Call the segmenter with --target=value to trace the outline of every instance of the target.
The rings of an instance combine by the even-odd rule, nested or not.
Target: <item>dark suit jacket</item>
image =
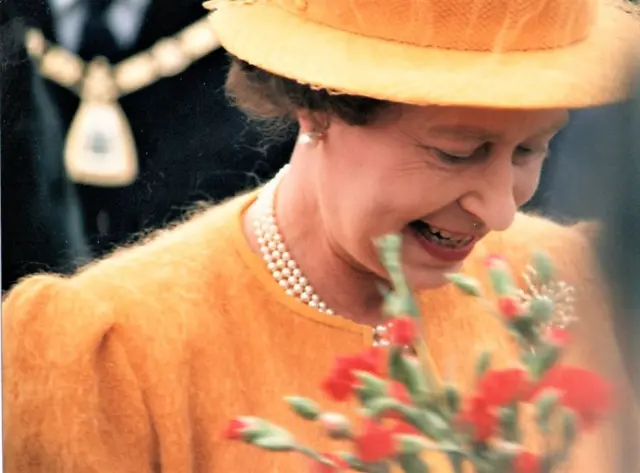
[[[140,176],[132,186],[118,188],[102,188],[80,185],[76,187],[82,204],[86,231],[97,255],[132,238],[138,233],[161,226],[178,217],[195,202],[204,200],[217,201],[229,197],[270,177],[288,160],[293,139],[266,148],[263,138],[227,100],[223,88],[229,61],[225,51],[220,49],[197,62],[178,76],[167,78],[122,98],[120,102],[131,124],[140,159]],[[201,0],[152,0],[137,40],[131,50],[122,52],[124,57],[149,48],[159,39],[177,32],[206,15]],[[13,0],[24,17],[31,23],[41,28],[48,38],[53,38],[54,34],[50,11],[43,0]],[[78,100],[73,94],[53,83],[48,83],[48,90],[66,130],[78,106]],[[99,214],[106,215],[109,222],[107,234],[101,234],[97,224]]]
[[[89,252],[81,230],[81,213],[75,190],[67,180],[59,158],[62,147],[60,123],[45,88],[45,84],[35,72],[23,46],[24,27],[6,3],[0,1],[0,42],[2,65],[0,70],[1,98],[1,147],[0,151],[2,183],[1,187],[2,263],[2,291],[6,290],[20,278],[30,273],[42,270],[69,272],[79,263],[87,259]]]

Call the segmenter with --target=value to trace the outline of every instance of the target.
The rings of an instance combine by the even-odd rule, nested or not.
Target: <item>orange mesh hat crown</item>
[[[335,92],[417,105],[454,105],[511,108],[580,108],[624,100],[628,94],[631,68],[640,48],[640,23],[631,8],[623,9],[624,0],[214,0],[204,5],[213,11],[211,18],[222,45],[227,51],[253,65],[301,83]]]

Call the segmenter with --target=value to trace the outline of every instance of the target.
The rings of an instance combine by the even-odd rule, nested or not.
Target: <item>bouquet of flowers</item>
[[[490,257],[487,263],[494,299],[485,297],[478,281],[462,274],[451,274],[448,279],[468,297],[482,298],[505,326],[519,348],[520,358],[518,366],[499,370],[491,369],[491,351],[482,352],[477,360],[474,392],[464,395],[453,385],[438,381],[427,361],[427,346],[420,332],[419,310],[402,272],[400,264],[401,237],[392,234],[377,241],[380,257],[390,276],[391,288],[385,292],[384,312],[388,323],[388,346],[373,348],[365,353],[337,358],[332,371],[320,386],[325,394],[338,401],[345,401],[355,395],[362,406],[356,416],[362,420],[356,430],[347,418],[337,413],[324,412],[314,400],[297,396],[286,397],[286,401],[297,415],[312,422],[318,422],[327,435],[352,447],[335,453],[321,453],[300,443],[285,429],[257,417],[239,417],[231,421],[225,434],[227,438],[242,441],[259,448],[281,452],[296,452],[311,458],[318,473],[353,470],[370,473],[387,473],[395,463],[406,473],[425,473],[431,470],[421,453],[435,450],[447,456],[454,472],[468,471],[464,464],[471,464],[477,473],[551,473],[567,461],[571,448],[581,430],[593,427],[611,407],[612,391],[610,385],[593,372],[559,363],[560,357],[569,340],[566,326],[572,319],[569,307],[561,307],[563,303],[571,303],[568,287],[554,279],[554,270],[548,257],[540,253],[535,254],[526,279],[528,287],[524,290],[517,287],[507,262],[499,256]],[[525,410],[531,413],[531,421],[544,447],[535,454],[524,447],[523,416]]]

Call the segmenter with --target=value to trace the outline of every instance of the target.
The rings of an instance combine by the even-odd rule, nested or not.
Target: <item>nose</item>
[[[514,220],[518,207],[516,201],[514,181],[514,168],[511,160],[500,160],[496,159],[491,165],[481,170],[477,170],[478,175],[474,177],[474,185],[473,190],[462,197],[459,202],[464,210],[481,221],[488,230],[497,231],[503,231],[510,227]]]

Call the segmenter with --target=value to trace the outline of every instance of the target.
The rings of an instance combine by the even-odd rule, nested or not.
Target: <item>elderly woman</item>
[[[487,254],[502,253],[521,271],[535,248],[545,249],[554,258],[563,279],[577,288],[577,322],[570,360],[605,373],[620,386],[620,403],[625,403],[625,380],[605,303],[589,261],[588,246],[579,232],[517,211],[535,191],[549,141],[567,120],[567,110],[624,99],[628,69],[638,27],[629,14],[616,6],[591,0],[359,1],[328,0],[226,1],[217,3],[212,23],[234,60],[226,86],[238,105],[251,115],[281,123],[297,121],[301,132],[288,167],[261,189],[200,212],[185,222],[87,267],[69,278],[41,274],[21,282],[4,303],[4,463],[8,473],[172,472],[297,472],[305,468],[297,457],[263,454],[220,439],[220,430],[236,414],[256,414],[284,423],[311,443],[320,444],[315,432],[292,415],[277,399],[292,392],[316,397],[318,382],[336,355],[359,351],[375,342],[374,328],[381,320],[379,286],[387,280],[371,240],[392,231],[404,235],[403,266],[419,297],[430,354],[441,374],[468,388],[477,346],[493,345],[498,366],[510,365],[514,355],[506,332],[475,299],[463,297],[446,284],[446,274],[456,270],[480,277]],[[617,441],[612,423],[582,437],[570,470],[583,473],[615,471]],[[432,464],[433,472],[449,472],[444,461]]]

